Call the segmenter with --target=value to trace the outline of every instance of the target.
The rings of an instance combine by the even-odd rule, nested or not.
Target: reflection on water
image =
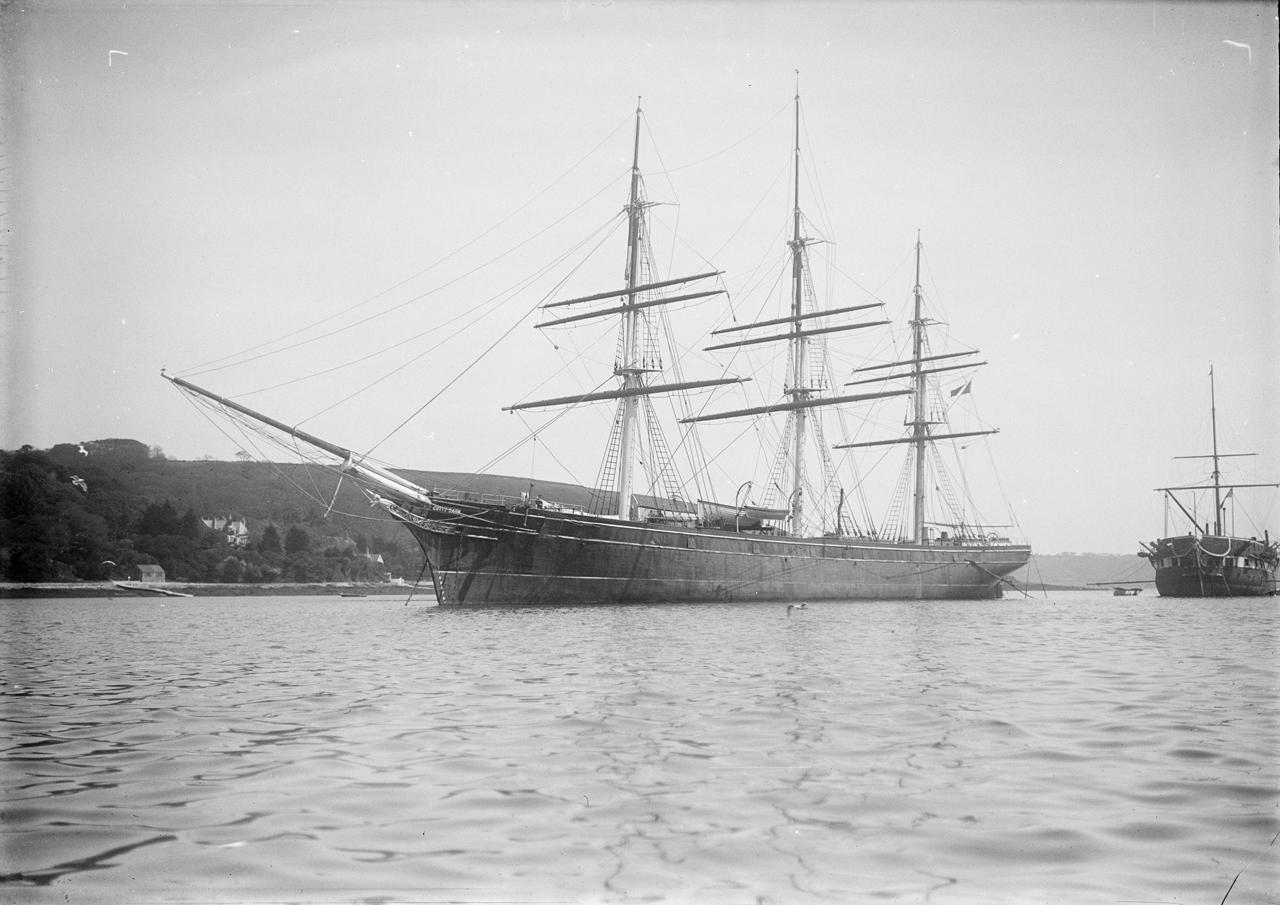
[[[378,598],[236,598],[4,601],[2,890],[5,901],[42,902],[585,902],[796,903],[819,902],[1203,902],[1260,903],[1280,900],[1280,819],[1277,600],[1188,601],[1072,593],[1046,599],[955,603],[813,604],[789,615],[783,605],[455,611]]]

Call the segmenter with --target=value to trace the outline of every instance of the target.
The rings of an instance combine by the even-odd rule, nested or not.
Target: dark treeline
[[[422,563],[420,551],[404,529],[378,514],[347,481],[335,490],[336,478],[316,467],[249,462],[173,461],[137,440],[115,439],[0,452],[0,580],[28,582],[137,578],[139,565],[158,564],[172,581],[249,582],[380,581],[391,575],[416,579]],[[307,498],[334,499],[332,509]]]

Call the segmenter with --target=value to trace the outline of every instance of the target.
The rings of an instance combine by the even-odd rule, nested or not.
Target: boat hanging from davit
[[[969,382],[948,393],[939,384],[941,373],[963,376],[980,365],[973,351],[934,351],[920,278],[921,241],[916,236],[909,346],[890,361],[866,360],[837,378],[829,344],[888,326],[887,319],[857,320],[849,316],[884,306],[882,302],[836,307],[819,306],[810,270],[811,245],[800,203],[800,97],[796,93],[792,185],[782,315],[713,329],[707,351],[735,361],[745,349],[785,349],[784,385],[762,390],[754,405],[713,411],[684,404],[674,421],[681,448],[696,443],[701,425],[778,418],[777,445],[761,500],[751,499],[752,481],[741,482],[732,502],[719,502],[704,480],[679,476],[653,398],[714,395],[752,380],[723,370],[718,376],[687,380],[679,360],[663,361],[677,344],[664,344],[668,307],[723,296],[715,269],[679,278],[660,275],[650,245],[649,207],[640,165],[641,110],[636,111],[629,196],[622,212],[627,233],[622,286],[547,303],[543,330],[616,318],[618,327],[612,389],[512,403],[509,412],[610,403],[616,408],[597,483],[586,505],[549,501],[531,493],[516,497],[423,486],[396,470],[175,376],[166,376],[176,387],[224,415],[273,429],[328,454],[342,473],[358,480],[371,500],[410,531],[422,548],[439,603],[443,605],[503,605],[996,598],[1031,550],[972,517],[967,493],[946,476],[938,446],[997,432],[993,429],[962,430],[949,426],[947,407]],[[908,452],[893,495],[892,515],[879,528],[854,518],[847,494],[831,453],[892,446]],[[889,402],[906,410],[897,436],[833,444],[826,441],[822,412]]]
[[[1194,598],[1268,595],[1276,592],[1280,547],[1264,528],[1261,538],[1239,536],[1234,529],[1235,495],[1237,490],[1280,487],[1279,483],[1222,483],[1221,459],[1255,455],[1251,453],[1221,453],[1218,446],[1216,391],[1212,366],[1209,371],[1212,450],[1208,454],[1176,457],[1183,459],[1208,459],[1213,463],[1208,483],[1159,488],[1166,501],[1166,535],[1150,543],[1140,542],[1143,549],[1138,555],[1148,559],[1154,568],[1157,591],[1161,596]],[[1170,503],[1192,529],[1183,535],[1168,535]],[[1210,500],[1213,506],[1211,519],[1202,522],[1197,509],[1197,500]]]

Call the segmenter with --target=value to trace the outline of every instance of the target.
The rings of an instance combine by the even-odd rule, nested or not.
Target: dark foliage
[[[421,568],[421,552],[402,528],[375,512],[349,482],[339,487],[332,508],[309,501],[297,488],[318,488],[317,496],[333,497],[336,479],[321,469],[247,462],[175,461],[133,439],[113,439],[55,446],[48,450],[0,451],[0,580],[31,582],[137,578],[140,564],[160,564],[169,580],[233,582],[380,580],[387,574],[416,576]],[[247,546],[230,545],[225,531],[208,529],[202,519],[244,519],[250,532]],[[385,564],[373,563],[363,553],[381,553]]]
[[[258,546],[260,551],[265,554],[278,554],[282,553],[282,548],[279,533],[274,524],[268,524],[264,530]]]
[[[285,541],[285,551],[287,555],[295,556],[306,553],[310,550],[311,543],[309,534],[304,528],[298,525],[294,525],[288,530]]]

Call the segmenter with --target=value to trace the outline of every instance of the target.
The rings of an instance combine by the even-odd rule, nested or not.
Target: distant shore
[[[78,582],[0,582],[0,599],[148,597],[162,598],[166,596],[189,595],[194,597],[327,595],[332,596],[383,596],[406,597],[410,595],[434,598],[434,593],[430,586],[387,583],[369,584],[346,582],[306,583],[229,583],[167,582],[162,585],[144,586],[137,582],[82,581]]]

